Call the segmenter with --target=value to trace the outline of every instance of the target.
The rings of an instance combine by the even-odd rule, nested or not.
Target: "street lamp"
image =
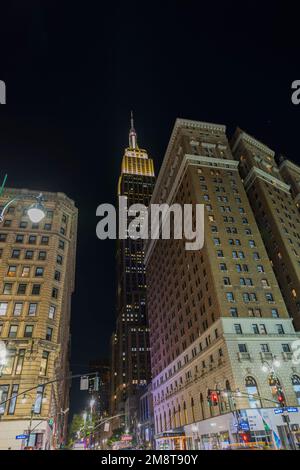
[[[32,223],[38,223],[45,217],[46,213],[44,206],[42,202],[43,198],[42,194],[41,192],[38,196],[34,196],[34,200],[35,198],[36,200],[34,203],[30,205],[27,211],[28,216]],[[29,197],[28,194],[20,194],[18,195],[17,195],[7,202],[1,211],[0,216],[0,221],[1,223],[4,219],[5,213],[11,204],[18,200],[26,199]]]
[[[90,402],[91,414],[93,409],[93,408],[96,402],[96,401],[93,397],[90,401]]]
[[[274,358],[270,364],[267,360],[263,360],[262,371],[265,372],[270,372],[273,376],[277,378],[276,371],[275,373],[275,368],[279,368],[280,366],[281,365],[279,360],[274,357]]]
[[[285,399],[282,390],[278,377],[275,370],[275,366],[276,368],[280,367],[280,362],[275,356],[271,363],[265,360],[263,362],[262,371],[270,373],[270,378],[276,389],[277,399],[280,405],[283,409],[282,417],[283,421],[286,425],[287,429],[287,438],[289,442],[292,449],[296,450],[295,442],[294,441],[294,437],[290,427],[290,421],[286,407]]]

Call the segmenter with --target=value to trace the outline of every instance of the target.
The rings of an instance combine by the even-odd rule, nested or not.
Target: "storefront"
[[[241,447],[256,447],[268,449],[297,449],[300,442],[300,411],[298,407],[288,407],[284,410],[281,408],[248,409],[240,410],[222,415],[189,425],[184,427],[186,438],[187,449],[194,450],[220,450],[231,449]]]
[[[172,431],[160,433],[155,436],[156,448],[156,450],[186,450],[187,448],[186,439],[185,434],[183,430],[179,430],[177,431]]]

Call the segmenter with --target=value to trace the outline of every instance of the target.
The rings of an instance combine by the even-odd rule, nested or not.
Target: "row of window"
[[[262,313],[260,308],[248,308],[248,313],[249,317],[262,317]],[[235,307],[231,307],[229,310],[231,317],[238,317],[238,309]],[[271,316],[274,318],[279,318],[279,313],[277,308],[271,308]]]
[[[34,272],[33,277],[43,277],[44,275],[44,267],[40,266],[24,266],[20,267],[20,265],[9,265],[8,268],[7,273],[7,277],[17,277],[19,276],[23,278],[31,277],[32,271]],[[55,270],[54,275],[54,280],[59,282],[61,278],[61,272],[57,270]]]
[[[235,266],[236,270],[238,273],[245,272],[249,272],[249,268],[247,264],[236,264]],[[264,273],[265,271],[264,266],[260,264],[256,265],[256,267],[257,273]],[[220,263],[219,265],[219,269],[224,272],[228,271],[226,263]]]
[[[25,311],[25,307],[26,303],[22,302],[15,302],[13,308],[13,315],[16,316],[21,316]],[[37,315],[38,311],[38,306],[39,304],[34,302],[30,302],[27,306],[26,311],[27,315],[33,317]],[[0,302],[0,316],[6,316],[8,312],[9,306],[9,302]],[[48,313],[48,317],[53,320],[55,318],[56,308],[54,305],[50,305],[49,308]]]
[[[246,257],[244,251],[234,251],[236,250],[232,251],[232,258],[235,259],[245,259]],[[252,255],[253,260],[255,261],[260,260],[260,254],[257,252],[253,252]],[[218,258],[224,258],[224,254],[222,250],[217,250],[216,253]]]
[[[242,293],[242,298],[245,303],[252,302],[256,302],[258,301],[257,294],[254,292],[244,292],[246,293]],[[275,301],[274,298],[273,294],[271,292],[267,292],[266,294],[265,292],[265,297],[266,301],[270,303]],[[235,297],[233,292],[226,292],[226,297],[227,301],[231,302],[235,302]]]
[[[47,251],[38,251],[38,252],[34,250],[25,250],[24,257],[24,259],[31,260],[33,260],[36,253],[38,253],[37,259],[42,261],[46,260],[47,255]],[[11,259],[20,259],[22,250],[18,249],[13,249],[11,255]],[[63,258],[61,255],[57,255],[57,256],[56,260],[57,264],[62,265],[63,263]]]
[[[252,278],[246,278],[242,277],[240,278],[239,279],[239,285],[242,286],[254,286]],[[232,285],[231,281],[229,277],[224,277],[223,280],[224,285],[226,286],[230,286]],[[270,287],[268,282],[267,279],[261,279],[261,285],[263,288],[267,288]]]
[[[266,325],[264,324],[252,324],[251,326],[253,334],[262,334],[266,335],[267,333]],[[276,333],[280,335],[281,335],[285,334],[284,329],[282,324],[276,324],[275,327]],[[241,324],[237,324],[234,324],[234,329],[236,334],[243,334],[243,332]]]
[[[238,344],[238,351],[241,353],[249,353],[247,344],[243,343],[239,343],[241,344]],[[271,353],[269,345],[267,343],[263,343],[261,344],[260,345],[260,352],[265,353]],[[291,352],[291,348],[289,344],[287,343],[285,343],[281,345],[282,349],[282,352],[289,353]]]
[[[25,229],[29,228],[29,222],[27,221],[20,221],[19,226],[18,224],[19,229]],[[12,225],[13,219],[10,219],[6,218],[3,223],[3,226],[6,227],[11,227]],[[52,229],[52,225],[48,223],[47,222],[44,226],[44,230],[50,231]],[[65,235],[66,234],[66,230],[65,227],[60,227],[60,233],[61,235]],[[33,229],[39,229],[39,225],[37,224],[32,224],[31,227]]]
[[[241,246],[242,244],[240,240],[241,239],[228,239],[228,244],[232,246],[232,245]],[[213,238],[213,242],[215,246],[217,246],[221,245],[221,241],[220,238]],[[248,240],[248,243],[250,248],[254,248],[256,245],[254,240]]]
[[[17,338],[19,330],[21,327],[21,325],[15,325],[13,324],[9,326],[9,328],[7,337],[10,338]],[[32,338],[34,329],[34,325],[28,324],[27,323],[24,327],[23,333],[22,337],[27,338]],[[53,328],[51,327],[47,327],[46,332],[45,339],[49,341],[52,341]],[[2,333],[3,326],[1,323],[0,326],[0,336]]]

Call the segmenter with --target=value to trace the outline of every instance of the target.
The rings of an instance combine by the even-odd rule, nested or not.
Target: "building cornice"
[[[275,177],[270,175],[262,170],[256,167],[253,167],[248,174],[243,183],[246,190],[247,192],[254,183],[257,178],[261,179],[272,185],[277,187],[283,191],[287,193],[290,193],[290,186]]]
[[[241,140],[243,140],[248,143],[254,146],[268,155],[269,155],[273,158],[275,156],[275,152],[265,145],[245,132],[241,130],[232,148],[232,152],[236,152],[235,151]]]
[[[299,175],[300,177],[300,166],[299,166],[291,161],[289,160],[285,160],[280,164],[279,169],[280,171],[284,168],[288,167],[289,168],[293,171],[297,172]]]
[[[174,144],[178,135],[179,131],[183,129],[196,129],[209,130],[213,132],[219,132],[226,133],[226,126],[220,124],[210,123],[199,121],[195,121],[181,118],[177,118],[175,122],[165,155],[161,168],[158,175],[157,180],[152,197],[153,201],[157,196],[157,192],[159,191],[162,181],[164,177],[167,166],[171,157],[171,153],[174,148]]]

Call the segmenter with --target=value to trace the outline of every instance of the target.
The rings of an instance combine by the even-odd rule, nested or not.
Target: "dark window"
[[[20,295],[25,295],[26,293],[27,284],[19,284],[18,287],[17,294]]]
[[[35,253],[31,250],[26,250],[25,255],[25,259],[33,259],[33,254]]]
[[[20,250],[18,249],[13,249],[12,252],[11,258],[18,259],[20,256]]]
[[[46,339],[47,341],[51,341],[52,339],[53,329],[51,327],[47,327],[46,332]]]
[[[57,299],[58,295],[58,289],[57,288],[53,288],[52,291],[52,298],[53,298]]]
[[[41,244],[44,245],[48,245],[49,243],[49,237],[47,236],[42,236],[41,239]]]
[[[44,273],[44,268],[42,267],[37,267],[35,271],[35,277],[42,277]]]
[[[32,289],[32,295],[39,295],[40,293],[40,289],[41,285],[39,284],[33,284]]]

